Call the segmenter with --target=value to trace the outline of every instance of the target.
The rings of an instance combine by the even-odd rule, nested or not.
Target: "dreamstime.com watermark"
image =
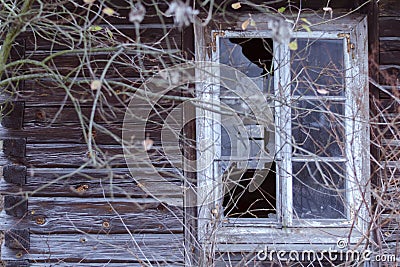
[[[380,262],[396,262],[396,255],[373,255],[373,253],[370,249],[360,251],[356,250],[344,250],[347,246],[347,241],[343,239],[339,239],[337,242],[337,249],[333,249],[331,248],[323,250],[318,251],[314,250],[304,250],[300,251],[296,250],[270,250],[266,247],[262,250],[258,251],[257,256],[258,261],[268,261],[277,260],[280,262],[300,262],[304,261],[311,262],[317,262],[327,260],[332,262],[336,261],[357,262],[367,262],[371,261]]]

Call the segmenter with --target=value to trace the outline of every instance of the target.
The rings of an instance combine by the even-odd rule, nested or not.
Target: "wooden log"
[[[6,261],[2,264],[4,264],[4,267],[27,267],[31,266],[28,260],[24,260],[20,261]]]
[[[21,249],[27,251],[30,247],[30,233],[28,229],[10,229],[5,232],[4,237],[4,243],[7,248],[14,249]]]
[[[130,51],[125,53],[121,53],[119,56],[115,57],[116,48],[115,51],[107,52],[99,52],[88,54],[67,53],[62,55],[56,56],[50,60],[46,60],[47,67],[55,72],[62,77],[79,77],[83,78],[90,77],[100,77],[105,71],[105,75],[108,79],[115,78],[139,78],[144,74],[152,74],[157,69],[179,63],[176,59],[178,56],[178,50],[173,50],[167,51],[163,50],[159,50],[138,56],[137,52]],[[43,77],[46,77],[50,72],[37,64],[27,63],[22,65],[19,71],[26,73],[44,74]],[[29,60],[41,62],[47,59],[53,53],[46,51],[37,51],[29,56]],[[133,46],[131,50],[137,50]]]
[[[3,151],[5,156],[10,157],[24,158],[26,154],[26,140],[23,138],[14,138],[10,139],[4,139],[3,142]]]
[[[4,209],[6,214],[17,218],[21,218],[25,216],[27,212],[28,208],[28,202],[26,198],[22,196],[18,196],[8,195],[4,197]]]
[[[80,123],[79,116],[84,117],[86,122],[90,118],[93,107],[83,106],[78,112],[75,107],[67,106],[35,106],[35,107],[26,107],[26,113],[24,117],[24,122],[28,127],[33,124],[43,126],[48,126],[61,124]],[[163,109],[159,106],[161,105],[169,107],[173,107],[178,105],[177,101],[163,99],[156,105],[149,104],[140,106],[135,106],[135,109],[130,112],[137,116],[137,122],[163,122],[163,117],[165,118],[169,113],[171,109]],[[127,112],[127,107],[109,106],[100,106],[95,109],[94,121],[99,124],[111,124],[122,123]],[[145,110],[152,112],[149,114],[145,114]],[[131,119],[130,122],[134,122]]]
[[[104,15],[99,8],[103,8],[103,6],[92,6],[89,11],[85,5],[77,5],[73,2],[68,2],[62,5],[58,1],[49,2],[51,1],[46,2],[45,11],[50,13],[45,13],[48,20],[52,20],[59,25],[70,25],[71,21],[70,13],[88,15],[88,17],[94,21],[99,22],[106,21],[110,24],[124,24],[133,25],[129,21],[128,16],[132,6],[124,0],[114,0],[111,2],[107,3],[109,7],[113,8],[118,15],[110,16],[104,16]],[[169,24],[173,23],[173,18],[164,16],[165,15],[160,14],[160,10],[164,11],[168,9],[168,3],[161,2],[156,5],[146,4],[146,12],[143,20],[141,24]],[[35,2],[32,8],[41,8],[39,3]]]
[[[36,123],[30,123],[25,126],[23,130],[12,130],[0,129],[0,138],[6,139],[13,138],[12,140],[21,139],[21,141],[6,141],[7,149],[7,156],[14,156],[23,157],[24,153],[22,145],[25,140],[29,144],[57,143],[72,144],[86,144],[85,131],[88,136],[88,130],[84,131],[81,125],[77,123],[53,124],[47,126]],[[145,137],[145,132],[149,134],[151,138],[155,141],[155,146],[161,145],[161,139],[160,135],[163,127],[168,127],[176,129],[182,126],[171,123],[167,124],[162,120],[157,121],[147,121],[138,118],[138,123],[128,123],[124,124],[126,130],[131,134],[133,144],[140,146]],[[117,145],[122,143],[122,123],[115,123],[111,124],[94,124],[92,132],[92,141],[99,145]],[[174,143],[177,139],[170,139],[163,142],[163,146],[169,146]]]
[[[2,116],[1,125],[6,128],[16,129],[20,129],[23,127],[24,113],[24,102],[20,101],[12,101],[14,102],[9,102],[5,104],[5,105],[2,109]]]
[[[379,80],[381,85],[388,85],[390,86],[397,85],[397,82],[400,78],[400,65],[380,65],[379,68],[380,72],[379,73]]]
[[[326,247],[330,247],[334,248],[338,239],[344,238],[347,240],[349,237],[349,245],[352,246],[358,243],[362,239],[362,235],[359,231],[352,229],[350,223],[345,223],[339,228],[336,221],[331,224],[337,226],[325,227],[313,227],[307,226],[298,227],[294,226],[283,231],[277,228],[260,228],[256,226],[240,228],[236,226],[230,227],[221,227],[217,237],[220,244],[216,245],[221,247],[221,251],[244,252],[258,251],[256,247],[261,247],[267,244],[271,244],[271,249],[273,247],[280,248],[285,246],[289,249],[297,247],[312,245],[316,247],[320,245],[319,251]],[[235,247],[231,245],[235,243]]]
[[[3,167],[3,177],[6,182],[9,183],[16,185],[25,185],[26,183],[26,166],[14,165],[7,165]]]
[[[25,106],[30,107],[34,106],[47,107],[54,105],[60,106],[60,105],[73,107],[72,103],[79,103],[80,108],[81,107],[87,106],[92,107],[97,91],[90,88],[91,79],[85,78],[77,78],[72,84],[68,82],[57,82],[51,79],[41,78],[43,79],[28,80],[24,82],[24,87],[17,90],[16,100],[25,101]],[[126,107],[133,96],[136,89],[139,88],[146,79],[144,78],[107,78],[108,87],[102,87],[99,100],[96,107],[106,110],[109,106],[116,107]],[[156,70],[149,74],[150,76],[158,72]],[[173,94],[175,90],[171,90]]]
[[[44,107],[26,107],[26,114],[24,118],[24,123],[35,123],[36,125],[51,126],[50,125],[73,123],[79,123],[79,115],[85,118],[90,118],[92,107],[82,107],[78,115],[78,111],[74,107],[66,106],[46,106]],[[125,115],[126,109],[125,107],[117,107],[112,106],[106,107],[97,108],[95,113],[94,120],[97,123],[109,124],[122,123]]]
[[[381,17],[388,16],[400,16],[400,2],[396,0],[383,0],[379,2],[379,14]]]
[[[383,37],[379,38],[380,44],[380,51],[383,52],[400,51],[400,43],[399,45],[400,39],[400,31],[399,33],[399,37]]]
[[[183,241],[182,234],[115,234],[111,235],[101,234],[89,235],[85,234],[63,235],[40,235],[30,234],[31,243],[29,252],[23,251],[18,251],[2,246],[2,260],[23,260],[28,259],[35,262],[94,262],[101,263],[118,262],[122,265],[129,262],[144,263],[148,262],[153,263],[159,262],[177,264],[178,262],[183,263],[183,256],[182,245]]]
[[[59,168],[79,167],[87,163],[89,168],[93,166],[90,153],[86,145],[76,144],[29,144],[27,147],[27,155],[23,165],[32,166],[38,168],[44,167]],[[172,163],[175,167],[180,165],[182,160],[179,155],[174,159],[167,159],[163,153],[161,146],[153,146],[147,153],[147,157],[143,150],[143,146],[138,144],[136,150],[131,156],[137,158],[137,163],[142,165],[147,163],[154,166],[155,168],[162,167],[170,167]],[[100,166],[119,167],[126,167],[126,162],[122,148],[120,145],[99,145],[97,149],[93,149],[97,157],[96,161]],[[164,145],[164,149],[168,149],[168,147]]]
[[[383,52],[380,52],[380,64],[385,65],[392,65],[399,66],[400,64],[400,51],[387,51]]]
[[[108,267],[119,267],[123,266],[136,267],[144,267],[143,263],[134,262],[124,263],[108,263],[110,262],[105,263],[91,262],[93,263],[87,262],[80,262],[82,261],[74,262],[66,262],[58,261],[49,265],[49,263],[45,263],[35,262],[30,264],[29,266],[32,267],[50,267],[48,266],[55,267],[72,267],[70,266],[79,267],[97,267],[101,266]],[[157,262],[153,262],[153,266],[164,267],[182,267],[184,263],[169,263]],[[11,266],[14,267],[20,267],[18,266]]]
[[[382,37],[396,37],[400,36],[400,31],[399,33],[400,25],[400,16],[393,16],[391,17],[380,17],[379,20],[379,36]]]
[[[182,190],[179,189],[182,184],[180,176],[175,169],[152,169],[147,166],[143,166],[129,170],[128,168],[96,169],[87,169],[79,170],[70,168],[65,169],[55,168],[29,168],[27,171],[27,183],[19,188],[14,185],[0,180],[0,190],[1,194],[5,195],[9,194],[13,195],[17,194],[42,197],[52,196],[55,197],[82,197],[86,198],[107,196],[108,197],[148,197],[149,193],[142,187],[145,181],[151,182],[152,192],[157,192],[157,194],[168,198],[179,200],[182,195]],[[165,181],[158,181],[161,175]],[[171,184],[176,186],[173,188],[165,185]]]
[[[87,143],[84,136],[84,131],[80,125],[75,123],[76,124],[51,125],[47,127],[43,125],[33,124],[27,124],[23,130],[15,131],[0,129],[0,137],[7,138],[9,137],[22,138],[26,139],[29,144],[58,143],[83,144]],[[98,144],[113,145],[121,144],[121,124],[109,124],[111,125],[100,126],[96,129],[92,130],[93,141]],[[111,136],[115,134],[115,137]]]
[[[22,33],[18,38],[18,40],[26,40],[26,53],[30,54],[36,51],[51,51],[55,52],[63,50],[81,49],[84,46],[83,42],[79,42],[79,37],[76,31],[72,30],[69,28],[61,26],[64,32],[45,32],[40,29],[36,29],[37,33],[29,30]],[[181,45],[181,32],[171,24],[141,24],[139,29],[140,37],[140,44],[150,46],[159,49],[180,49]],[[136,32],[130,23],[124,24],[115,24],[110,27],[110,25],[102,24],[96,24],[103,28],[95,35],[100,38],[93,38],[91,45],[95,47],[100,44],[103,47],[108,46],[112,47],[116,44],[132,43],[132,41],[136,41]],[[113,38],[109,38],[111,34]]]
[[[182,210],[180,208],[161,203],[157,200],[150,198],[69,198],[45,198],[31,197],[29,200],[29,210],[24,219],[16,219],[10,216],[5,213],[1,213],[0,219],[2,222],[1,228],[5,231],[12,229],[24,229],[29,227],[31,232],[40,234],[61,233],[69,234],[82,232],[89,233],[116,234],[141,233],[169,233],[173,232],[177,233],[183,231]]]
[[[77,102],[82,106],[92,106],[96,93],[96,91],[91,90],[90,85],[91,79],[86,79],[83,81],[79,80],[73,84],[66,82],[59,83],[53,80],[44,77],[43,79],[28,80],[23,83],[25,83],[24,87],[18,90],[17,99],[25,102],[26,107],[33,106],[43,106],[48,107],[52,105],[72,105],[72,101]],[[112,86],[113,91],[112,94],[105,90],[102,90],[100,97],[101,102],[106,103],[102,106],[112,105],[114,107],[118,106],[123,107],[128,104],[131,96],[133,95],[132,88],[139,88],[143,80],[136,78],[124,80],[124,84],[131,87]],[[121,79],[113,79],[114,81],[121,82]],[[70,95],[66,94],[68,89]]]
[[[10,62],[16,59],[21,59],[25,57],[25,41],[27,40],[22,39],[15,41],[12,46],[9,57],[8,62]]]

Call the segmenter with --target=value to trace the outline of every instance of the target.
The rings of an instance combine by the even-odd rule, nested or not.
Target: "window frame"
[[[229,235],[236,235],[239,240],[247,240],[246,235],[258,233],[263,234],[275,234],[280,235],[284,229],[300,229],[315,228],[319,231],[323,228],[325,232],[316,236],[325,238],[331,233],[337,233],[339,228],[345,236],[351,228],[355,228],[353,235],[356,243],[366,230],[368,221],[369,191],[369,130],[367,121],[368,117],[368,74],[366,26],[366,18],[352,19],[350,27],[334,25],[325,25],[311,32],[301,31],[292,33],[292,38],[329,39],[343,40],[345,73],[344,83],[345,87],[345,118],[353,118],[345,120],[345,147],[347,161],[346,166],[346,201],[350,203],[345,205],[346,213],[346,219],[326,219],[322,220],[308,219],[293,219],[293,211],[291,165],[292,146],[291,133],[292,129],[290,121],[291,107],[275,105],[275,124],[285,125],[287,136],[282,138],[279,134],[275,135],[276,146],[281,148],[277,156],[280,165],[279,169],[287,170],[286,174],[282,173],[277,174],[277,218],[282,217],[282,222],[277,221],[272,222],[263,218],[257,219],[240,219],[230,220],[223,217],[221,209],[218,205],[222,193],[219,182],[206,177],[217,177],[216,168],[198,171],[198,179],[199,225],[198,229],[199,240],[207,241],[212,230],[218,243],[229,243]],[[198,49],[198,53],[213,62],[217,63],[220,38],[272,38],[271,30],[267,28],[250,31],[237,30],[211,31],[211,38],[214,38],[213,49],[208,55],[203,53]],[[211,111],[197,108],[198,117],[206,115],[209,119],[198,120],[197,125],[198,132],[197,141],[209,135],[215,143],[218,151],[218,137],[213,133],[218,132],[218,127],[211,120],[219,121],[218,115]],[[219,98],[214,93],[219,90],[218,80],[212,77],[204,83],[213,84],[205,89],[204,85],[197,85],[198,98],[202,101],[209,101],[217,105]],[[290,63],[288,67],[275,69],[274,88],[278,88],[279,84],[290,84]],[[290,62],[290,51],[288,45],[279,45],[274,41],[274,53],[285,62]],[[291,96],[291,86],[286,86],[282,91],[275,90],[275,95],[280,93],[289,100]],[[352,184],[359,185],[364,185],[365,191],[359,189],[347,190]],[[210,223],[216,219],[221,221],[216,230]],[[217,77],[219,73],[217,68],[208,70]],[[332,240],[324,243],[336,243]],[[281,187],[286,189],[280,193]],[[218,210],[217,216],[213,211]],[[256,242],[267,243],[261,240]],[[206,205],[200,203],[212,203]],[[199,156],[198,161],[203,159]],[[353,155],[362,155],[358,157]]]

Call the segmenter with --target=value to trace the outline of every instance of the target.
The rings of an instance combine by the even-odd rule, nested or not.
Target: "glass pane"
[[[315,39],[297,39],[298,49],[291,52],[291,61],[292,89],[293,95],[324,96],[344,96],[344,53],[343,40]]]
[[[345,218],[344,209],[345,163],[325,162],[292,162],[293,180],[293,198],[294,216],[303,219],[336,219]]]
[[[231,156],[231,140],[227,130],[222,125],[221,130],[221,156],[227,156],[225,157]]]
[[[345,149],[344,142],[345,135],[344,126],[344,104],[339,102],[318,100],[314,100],[312,101],[298,101],[293,104],[292,115],[292,136],[294,144],[293,147],[293,155],[296,156],[302,155],[311,156],[315,155],[325,157],[342,157],[345,155],[344,150]]]

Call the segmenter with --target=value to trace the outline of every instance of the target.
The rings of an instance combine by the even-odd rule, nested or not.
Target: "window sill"
[[[319,228],[323,227],[330,228],[348,228],[353,226],[353,221],[342,219],[294,219],[291,226],[285,228]],[[283,225],[274,218],[224,218],[222,222],[224,227],[260,227],[275,228],[280,229],[284,227]]]
[[[355,229],[345,228],[301,228],[295,227],[278,229],[274,228],[258,227],[223,227],[217,230],[216,236],[217,250],[229,252],[251,252],[258,251],[265,248],[266,246],[270,249],[310,249],[314,248],[318,250],[329,249],[344,249],[337,245],[341,242],[346,244],[346,248],[355,249],[361,246],[365,242],[362,233]]]

